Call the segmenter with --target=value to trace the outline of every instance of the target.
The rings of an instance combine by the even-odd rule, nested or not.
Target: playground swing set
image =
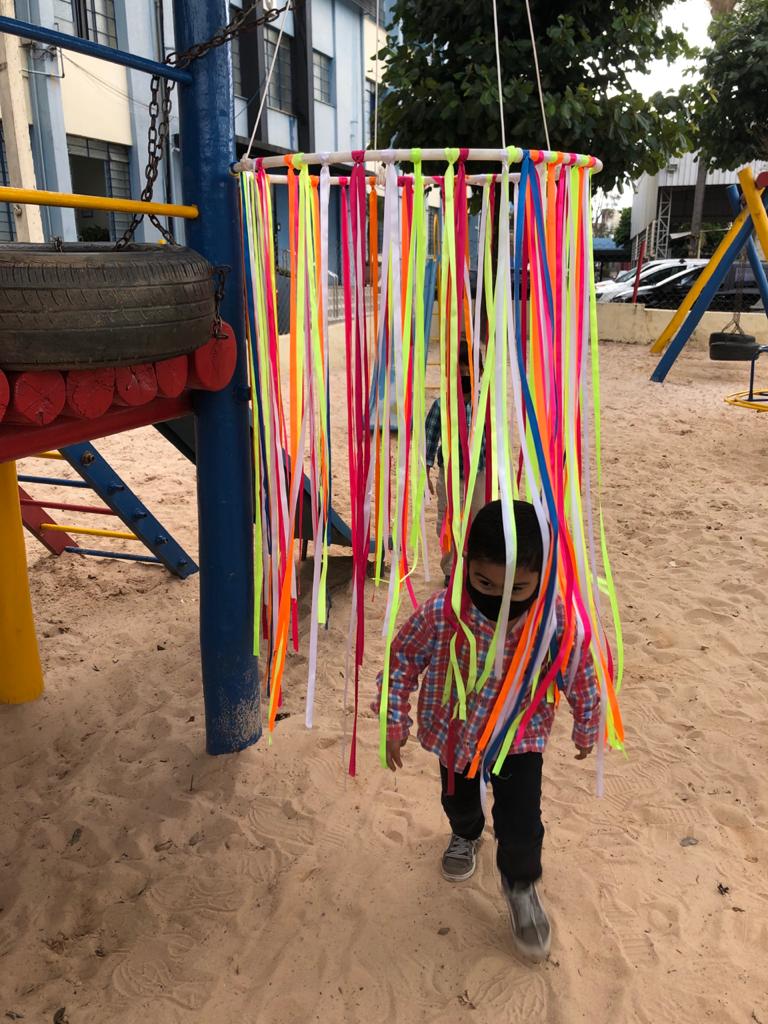
[[[165,358],[136,358],[145,346],[119,347],[88,364],[86,359],[41,367],[31,346],[0,366],[0,416],[0,647],[3,653],[0,702],[19,703],[39,697],[43,683],[28,586],[23,524],[55,553],[106,554],[77,546],[73,535],[112,537],[141,542],[151,550],[146,556],[107,552],[108,556],[159,561],[181,578],[197,570],[195,565],[93,447],[92,439],[156,423],[196,462],[200,539],[200,639],[208,753],[217,754],[240,750],[255,742],[261,734],[258,672],[252,637],[252,511],[247,376],[242,307],[242,262],[236,194],[223,154],[235,153],[234,123],[223,111],[233,111],[229,47],[212,48],[186,65],[159,62],[12,18],[0,18],[0,30],[160,76],[178,86],[181,130],[185,151],[182,205],[3,189],[0,201],[127,211],[140,216],[185,218],[190,246],[208,263],[207,279],[198,281],[199,326],[184,325],[181,305],[178,310],[179,336]],[[226,0],[174,0],[174,13],[179,54],[212,37],[229,18]],[[41,483],[94,490],[104,505],[56,501],[31,496],[27,488]],[[68,462],[81,479],[27,475],[17,479],[15,461],[31,457]],[[129,527],[124,531],[59,525],[48,511],[116,516]],[[196,256],[170,246],[129,246],[123,254],[127,265],[142,266],[142,258],[171,261]],[[60,271],[69,257],[74,274],[100,254],[83,254],[82,247],[65,245],[55,256]],[[214,267],[232,268],[218,309],[223,329],[214,329]],[[31,248],[42,258],[47,246],[17,248],[22,263]],[[55,340],[45,348],[55,360]]]
[[[753,235],[757,236],[764,254],[768,255],[768,216],[766,212],[768,172],[762,172],[755,180],[751,168],[745,167],[738,175],[741,190],[735,185],[729,186],[728,195],[734,217],[733,223],[676,312],[651,348],[653,354],[663,353],[651,377],[654,382],[663,382],[710,305],[729,270],[741,258],[746,256],[759,289],[764,310],[768,316],[768,282]],[[710,336],[709,349],[710,359],[717,361],[744,361],[750,364],[749,390],[726,396],[725,401],[732,405],[761,412],[768,411],[768,391],[754,389],[757,360],[768,351],[768,346],[758,344],[753,336],[745,334],[740,325],[740,304],[725,329]]]
[[[118,348],[85,373],[106,373],[106,408],[77,408],[72,397],[82,363],[25,367],[23,353],[9,364],[5,419],[0,418],[0,648],[13,652],[0,683],[0,702],[22,702],[40,695],[42,678],[28,587],[22,523],[57,552],[89,554],[72,540],[75,529],[52,522],[46,510],[93,512],[95,507],[29,497],[25,486],[52,478],[16,477],[15,460],[35,456],[68,462],[91,489],[131,531],[78,531],[141,541],[175,574],[186,576],[197,568],[93,448],[92,439],[151,424],[196,463],[200,538],[200,641],[208,753],[241,751],[261,736],[258,654],[264,656],[271,730],[278,719],[287,649],[298,647],[296,533],[314,544],[306,719],[312,725],[318,629],[327,622],[328,548],[339,541],[353,547],[353,594],[345,679],[354,679],[354,722],[348,770],[353,774],[364,633],[365,582],[372,553],[376,585],[389,552],[380,751],[385,745],[390,645],[403,598],[417,604],[410,577],[420,562],[427,568],[425,435],[426,369],[434,291],[438,292],[443,457],[449,504],[442,543],[456,552],[448,591],[456,633],[445,693],[457,720],[466,717],[467,695],[501,668],[516,549],[513,500],[524,496],[535,506],[545,560],[541,585],[471,766],[471,773],[496,771],[542,701],[557,703],[570,667],[589,648],[601,694],[598,791],[606,747],[623,748],[623,732],[617,700],[624,665],[621,632],[601,508],[599,369],[591,225],[591,177],[603,167],[594,156],[539,149],[410,149],[300,154],[231,163],[235,146],[229,47],[198,47],[201,39],[228,40],[226,0],[173,0],[178,49],[197,57],[164,64],[4,17],[0,29],[172,79],[179,89],[185,206],[101,199],[102,208],[187,218],[190,251],[170,246],[129,246],[124,254],[138,260],[195,259],[208,261],[197,325],[180,325],[172,349],[137,368],[134,349]],[[485,665],[477,665],[463,580],[471,508],[461,497],[461,466],[473,491],[484,437],[487,450],[486,500],[501,498],[507,541],[507,568],[502,613]],[[341,522],[332,506],[329,302],[327,293],[330,195],[338,199],[343,289],[350,525]],[[291,324],[287,358],[278,332],[272,191],[287,188],[291,268]],[[474,296],[470,289],[468,190],[482,191]],[[440,257],[427,257],[427,190],[440,190]],[[0,200],[86,206],[95,198],[1,190]],[[462,332],[471,350],[471,422],[467,422],[458,365]],[[213,267],[231,272],[213,308]],[[600,608],[602,594],[610,604],[616,656]],[[175,359],[174,395],[158,384]],[[491,173],[469,174],[472,161],[495,167]],[[384,192],[382,241],[378,232],[378,194]],[[286,368],[291,381],[287,409],[281,388]],[[46,397],[24,405],[20,396],[31,390]],[[461,645],[469,645],[469,667],[458,664]],[[66,248],[62,256],[74,267],[82,255]],[[348,177],[330,174],[340,164],[353,165]],[[377,181],[365,169],[370,163],[384,166]],[[196,364],[211,365],[212,384]],[[372,286],[373,316],[365,305]]]

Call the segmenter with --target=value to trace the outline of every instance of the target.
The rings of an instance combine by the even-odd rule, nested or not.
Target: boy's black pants
[[[497,866],[509,883],[536,881],[542,874],[541,853],[544,834],[540,806],[543,756],[538,752],[508,755],[499,774],[490,774],[493,793],[493,823],[497,844]],[[479,839],[485,824],[480,797],[480,773],[473,779],[466,778],[466,772],[454,774],[455,792],[450,797],[447,793],[448,769],[441,764],[442,792],[442,805],[455,834],[469,840]]]

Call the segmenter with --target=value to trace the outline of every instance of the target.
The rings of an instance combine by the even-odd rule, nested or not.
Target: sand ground
[[[237,756],[206,757],[197,645],[197,579],[181,583],[152,567],[51,557],[30,541],[30,575],[47,683],[45,698],[29,706],[0,708],[0,1019],[77,1024],[305,1024],[464,1024],[768,1023],[768,735],[765,565],[768,554],[768,417],[726,407],[721,395],[746,386],[744,366],[710,364],[701,353],[687,354],[663,388],[647,382],[652,363],[645,350],[609,344],[603,348],[605,508],[626,634],[627,658],[623,700],[629,756],[609,756],[605,799],[594,798],[594,762],[575,763],[564,707],[545,760],[545,874],[542,891],[555,925],[550,962],[532,969],[513,958],[488,835],[475,879],[459,887],[443,882],[437,869],[445,838],[434,759],[409,745],[406,770],[396,777],[377,767],[375,720],[363,717],[359,777],[350,780],[341,767],[343,651],[350,603],[344,552],[335,560],[332,624],[321,636],[316,728],[308,733],[302,721],[307,649],[288,663],[285,720],[270,747],[265,740]],[[150,430],[105,440],[98,445],[180,540],[197,552],[193,468]],[[383,649],[375,624],[386,603],[383,591],[372,606],[364,689],[370,692]]]

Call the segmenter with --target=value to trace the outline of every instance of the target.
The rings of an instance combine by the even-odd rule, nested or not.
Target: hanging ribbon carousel
[[[326,621],[331,502],[331,420],[345,403],[353,576],[346,677],[353,687],[355,715],[348,770],[355,773],[357,715],[365,641],[366,579],[372,557],[374,584],[382,584],[385,559],[390,563],[384,624],[386,646],[381,723],[382,752],[386,736],[388,653],[403,600],[417,605],[411,579],[421,566],[427,572],[425,435],[427,336],[424,305],[429,195],[437,194],[443,221],[438,296],[442,445],[448,502],[443,541],[457,552],[448,588],[457,632],[444,696],[463,720],[468,693],[502,671],[503,646],[496,636],[484,664],[477,664],[474,639],[463,618],[465,547],[471,519],[470,501],[462,502],[461,466],[468,466],[466,494],[473,492],[484,441],[486,453],[486,500],[501,498],[507,542],[506,584],[499,623],[505,623],[515,568],[513,499],[526,497],[535,507],[545,549],[542,584],[473,761],[472,772],[498,767],[542,700],[554,701],[567,682],[562,671],[575,650],[592,650],[601,696],[601,760],[606,745],[621,749],[623,734],[617,699],[623,668],[621,632],[601,507],[599,361],[592,253],[591,177],[602,165],[592,156],[511,147],[497,150],[397,150],[301,155],[242,161],[240,172],[251,362],[256,529],[256,646],[265,657],[270,729],[274,729],[289,645],[298,650],[297,571],[294,538],[305,467],[310,481],[314,557],[306,719],[312,725],[319,629]],[[329,364],[329,237],[331,189],[338,189],[346,394],[331,394]],[[273,191],[286,188],[290,261],[290,336],[281,363]],[[465,337],[471,356],[471,420],[466,422],[459,372],[459,346]],[[555,639],[558,598],[566,612],[562,643]],[[480,213],[471,222],[469,194],[481,192]],[[615,656],[601,608],[603,595],[612,621]],[[470,174],[476,161],[498,166],[494,174]],[[458,645],[469,645],[469,670],[461,672]],[[422,173],[425,162],[445,164],[440,176]],[[331,175],[330,167],[351,163],[350,176]],[[476,253],[470,253],[470,223],[477,227]],[[377,179],[365,169],[369,164],[384,165]],[[476,256],[475,286],[470,279],[471,256]],[[384,192],[381,232],[378,193]]]

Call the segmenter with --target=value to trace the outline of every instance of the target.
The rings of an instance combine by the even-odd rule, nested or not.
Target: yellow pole
[[[651,348],[651,353],[658,353],[663,352],[669,342],[682,324],[695,302],[714,273],[723,256],[741,228],[748,214],[748,210],[744,209],[737,217],[726,234],[680,306]]]
[[[28,583],[26,555],[18,495],[18,487],[15,463],[0,463],[0,575],[0,703],[15,704],[37,699],[43,691],[43,679]]]
[[[34,189],[26,189],[10,187],[0,187],[0,201],[14,204],[61,207],[80,209],[95,209],[113,212],[140,213],[162,215],[195,220],[199,215],[198,207],[194,206],[143,201],[112,197],[60,193]]]
[[[750,168],[746,167],[739,172],[738,176],[747,205],[748,209],[752,216],[753,223],[765,258],[768,259],[768,215],[760,198],[761,192],[756,185]]]
[[[78,534],[136,541],[139,539],[134,533],[95,528],[78,527],[78,526],[43,523],[39,528],[43,530],[63,532],[70,534]]]

